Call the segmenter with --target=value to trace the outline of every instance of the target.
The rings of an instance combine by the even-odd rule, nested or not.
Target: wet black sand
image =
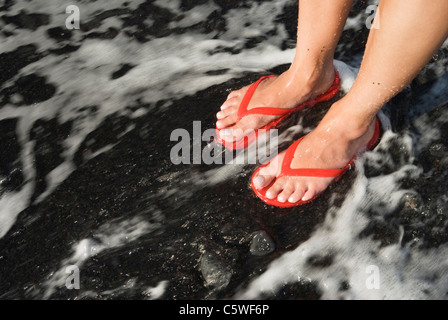
[[[45,282],[66,257],[70,256],[75,242],[87,238],[95,239],[99,227],[107,223],[128,220],[135,217],[158,226],[154,231],[143,235],[137,240],[90,257],[82,267],[81,290],[67,290],[63,284],[51,294],[51,299],[147,299],[143,287],[155,287],[161,281],[169,281],[162,299],[214,299],[231,298],[265,270],[272,261],[306,241],[332,208],[340,207],[357,173],[353,170],[313,203],[293,209],[279,209],[266,206],[252,194],[248,182],[255,165],[248,165],[234,178],[215,185],[191,184],[192,177],[198,177],[215,167],[203,165],[172,165],[169,150],[176,144],[170,140],[170,133],[177,128],[184,128],[192,133],[192,121],[202,121],[203,128],[214,128],[215,110],[231,88],[237,88],[260,76],[250,72],[243,77],[201,91],[177,100],[166,99],[155,104],[145,105],[135,101],[125,108],[148,108],[151,112],[135,119],[116,114],[107,117],[97,129],[91,132],[75,153],[74,162],[76,169],[55,191],[39,203],[33,203],[46,189],[45,176],[63,162],[62,141],[70,135],[71,123],[60,123],[57,118],[37,120],[29,134],[35,144],[33,149],[36,172],[35,188],[30,204],[18,217],[13,226],[0,241],[0,299],[39,299],[45,297]],[[419,175],[411,174],[400,181],[402,188],[416,191],[403,196],[401,205],[392,212],[383,213],[381,198],[365,212],[370,221],[359,237],[372,237],[385,246],[399,241],[418,250],[426,250],[446,244],[448,237],[447,176],[448,122],[442,121],[448,104],[430,106],[423,124],[440,128],[440,138],[411,155],[402,147],[404,136],[412,135],[414,144],[418,144],[420,133],[414,122],[421,114],[413,110],[415,101],[426,94],[439,76],[431,76],[429,70],[386,107],[385,112],[390,116],[396,136],[394,141],[378,152],[384,155],[380,162],[368,161],[364,164],[367,177],[386,175],[409,163],[423,169]],[[15,132],[19,119],[0,120],[0,194],[21,189],[24,183],[19,154],[22,147]],[[0,109],[7,104],[13,91],[22,94],[26,105],[46,100],[54,94],[55,89],[37,74],[15,80],[11,86],[2,86]],[[26,65],[40,59],[43,55],[31,44],[0,55],[1,84],[11,79]],[[264,299],[319,299],[322,294],[317,284],[312,281],[289,284]],[[137,24],[143,15],[158,15],[160,29],[140,29],[133,36],[139,41],[147,41],[152,37],[167,36],[171,32],[188,32],[192,30],[165,30],[163,22],[172,18],[168,12],[152,11],[133,11],[129,23]],[[354,34],[346,32],[342,38],[337,58],[348,60],[361,54],[367,33],[363,30]],[[250,248],[254,233],[264,230],[272,241],[270,245],[274,250],[265,255],[251,255]],[[245,4],[229,1],[217,1],[222,9],[214,14],[214,20],[194,27],[202,30],[222,28],[222,16],[229,8]],[[283,44],[291,47],[295,33],[295,13],[292,6],[282,17],[291,39]],[[30,28],[32,23],[45,25],[45,18],[22,16],[9,18],[11,23]],[[315,255],[307,263],[314,268],[326,268],[334,262],[331,255]],[[304,114],[309,126],[317,122],[329,105],[324,104]],[[203,269],[206,261],[216,266],[217,281]],[[98,34],[89,33],[93,19],[83,32],[90,37],[113,37],[113,32]],[[113,148],[89,160],[86,156],[114,142]],[[123,66],[110,77],[119,77],[133,67]],[[65,53],[76,50],[76,46],[67,45],[60,49]],[[85,114],[96,113],[96,106],[86,106]],[[181,1],[185,7],[194,6],[193,1]],[[253,39],[245,43],[249,46],[263,39]],[[119,16],[125,13],[118,10],[107,14]],[[341,291],[349,287],[350,283],[341,283]],[[288,66],[280,65],[275,71],[279,72]]]

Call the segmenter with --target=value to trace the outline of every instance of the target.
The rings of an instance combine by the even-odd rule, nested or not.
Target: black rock
[[[261,230],[261,231],[254,232],[252,236],[253,236],[250,247],[250,253],[253,255],[258,256],[262,256],[267,255],[274,251],[275,249],[275,245],[271,238],[269,236],[265,231]]]

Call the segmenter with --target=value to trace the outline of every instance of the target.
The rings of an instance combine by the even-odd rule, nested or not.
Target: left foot
[[[352,158],[365,149],[374,135],[375,127],[375,120],[363,128],[356,125],[355,121],[348,117],[349,113],[336,112],[329,112],[315,129],[302,139],[295,152],[290,166],[294,169],[299,168],[334,169],[343,168],[350,162]],[[284,151],[272,159],[268,165],[262,168],[253,180],[254,187],[259,190],[271,185],[266,193],[266,197],[271,200],[276,199],[282,203],[296,203],[309,201],[321,193],[333,182],[334,178],[290,176],[283,176],[278,178],[285,153]]]
[[[271,107],[289,109],[295,108],[302,103],[327,91],[333,83],[335,78],[335,70],[333,64],[333,60],[318,70],[309,67],[310,71],[306,68],[298,70],[292,67],[278,77],[269,78],[262,81],[257,88],[248,105],[248,110],[260,107]],[[250,86],[247,86],[239,90],[231,92],[226,100],[221,107],[221,111],[217,112],[217,128],[221,130],[222,138],[228,142],[237,141],[243,137],[245,132],[261,128],[280,116],[250,114],[238,120],[238,110],[247,91]]]

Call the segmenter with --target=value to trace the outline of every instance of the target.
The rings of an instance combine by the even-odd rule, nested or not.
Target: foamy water
[[[265,73],[272,68],[290,63],[295,49],[282,47],[291,41],[285,26],[277,18],[297,1],[288,0],[259,2],[247,1],[244,6],[224,11],[213,0],[183,11],[180,0],[156,1],[152,4],[172,14],[166,28],[172,32],[167,35],[151,33],[151,26],[163,21],[154,9],[142,23],[147,27],[145,42],[137,40],[139,26],[123,23],[143,1],[107,1],[107,10],[119,9],[123,11],[106,18],[98,18],[106,6],[104,2],[72,2],[81,8],[81,25],[94,25],[91,30],[74,30],[69,40],[57,41],[46,34],[48,29],[65,26],[65,3],[54,0],[42,2],[18,1],[6,10],[0,11],[0,16],[14,16],[22,12],[47,14],[50,18],[49,23],[32,30],[0,20],[0,29],[11,34],[0,33],[0,54],[14,51],[21,46],[34,44],[39,59],[26,65],[1,84],[2,97],[20,78],[32,74],[43,78],[57,90],[49,99],[29,104],[20,93],[13,93],[0,108],[0,121],[14,118],[18,120],[15,132],[20,150],[18,158],[23,176],[23,185],[0,193],[0,238],[6,239],[3,245],[8,246],[14,226],[33,226],[44,222],[41,215],[19,215],[25,211],[47,205],[51,196],[75,174],[83,173],[88,165],[119,147],[123,137],[138,127],[138,120],[155,114],[159,117],[169,115],[175,101],[196,96],[199,92],[254,73]],[[417,187],[401,185],[403,180],[435,179],[418,159],[443,137],[448,119],[446,108],[435,120],[431,112],[448,100],[446,71],[448,58],[440,54],[425,69],[436,81],[428,87],[422,87],[412,102],[411,130],[396,132],[386,123],[380,145],[357,161],[354,180],[340,205],[330,204],[320,224],[311,225],[309,238],[266,262],[265,270],[254,273],[223,295],[229,298],[259,299],[274,296],[284,285],[314,286],[322,299],[445,299],[448,286],[448,247],[443,240],[440,245],[426,247],[421,234],[409,241],[409,234],[420,231],[419,223],[434,229],[432,219],[441,216],[440,233],[446,232],[447,196],[424,200],[431,204],[438,200],[441,212],[426,210],[427,219],[404,222],[398,218],[394,225],[393,240],[386,244],[371,234],[363,236],[372,224],[387,225],[409,195],[420,195]],[[0,278],[0,297],[27,297],[47,299],[64,296],[67,266],[74,265],[84,270],[116,253],[117,260],[126,251],[142,247],[141,241],[153,250],[142,258],[148,260],[153,255],[167,262],[175,260],[176,252],[167,247],[157,248],[158,239],[163,236],[170,245],[191,240],[185,247],[191,247],[203,256],[208,249],[201,237],[191,239],[180,231],[214,213],[205,210],[209,204],[194,203],[198,194],[251,177],[246,165],[223,165],[197,170],[191,166],[182,166],[157,176],[138,178],[156,181],[141,197],[145,207],[136,201],[132,212],[123,212],[122,218],[98,224],[90,223],[83,234],[74,234],[57,261],[48,260],[45,274],[26,281],[38,283],[25,289],[2,286],[6,281]],[[109,286],[92,286],[78,292],[77,298],[120,297],[127,294],[152,299],[165,299],[175,289],[170,289],[180,276],[173,279],[165,275],[140,277],[134,274]],[[47,169],[44,190],[36,190],[40,170],[36,164],[36,139],[30,134],[37,122],[52,120],[59,126],[70,124],[69,133],[59,140],[61,162]],[[116,140],[107,141],[97,150],[79,151],[98,142],[89,140],[92,133],[102,129],[107,118],[126,118],[126,125],[115,129]],[[342,89],[346,93],[353,83],[359,63],[359,53],[352,56],[340,53],[335,63],[342,79]],[[349,19],[345,30],[359,31],[364,28],[365,14],[360,13]],[[113,39],[83,38],[91,32],[107,32],[111,27],[119,32]],[[168,202],[183,212],[186,220],[176,225],[178,216],[164,210],[161,200]],[[190,285],[200,288],[200,298],[215,298],[218,290],[204,288],[200,279]],[[287,142],[295,134],[312,130],[299,124],[278,137]],[[226,27],[200,25],[213,13],[225,21]],[[50,53],[67,45],[80,46],[77,50],[60,54]],[[118,79],[111,77],[125,65],[132,65],[131,69]],[[323,267],[309,262],[317,257],[331,261]],[[369,288],[373,270],[377,272],[378,287]],[[169,130],[163,127],[157,139],[169,140]],[[185,263],[199,269],[193,253]],[[219,206],[221,194],[205,199]],[[0,260],[5,271],[16,262]],[[220,106],[211,103],[208,115],[213,115]],[[66,202],[68,215],[77,206],[72,202]],[[236,278],[240,271],[232,267],[231,275]],[[105,212],[111,209],[106,206],[93,212]],[[193,124],[184,122],[183,128],[190,129]],[[364,170],[380,172],[372,176]],[[90,200],[76,199],[85,204]],[[94,188],[101,188],[101,180]],[[447,41],[440,53],[448,47]],[[441,169],[447,157],[441,160]],[[177,229],[167,230],[166,225]]]

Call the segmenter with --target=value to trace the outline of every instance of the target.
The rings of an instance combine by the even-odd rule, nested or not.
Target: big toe
[[[271,174],[266,174],[258,173],[253,179],[252,181],[253,185],[256,189],[262,189],[268,186],[274,181],[275,177],[275,175]]]
[[[284,154],[280,154],[271,159],[268,165],[263,166],[259,169],[257,174],[253,180],[253,184],[256,189],[261,189],[265,188],[274,182],[276,178],[283,160]]]

